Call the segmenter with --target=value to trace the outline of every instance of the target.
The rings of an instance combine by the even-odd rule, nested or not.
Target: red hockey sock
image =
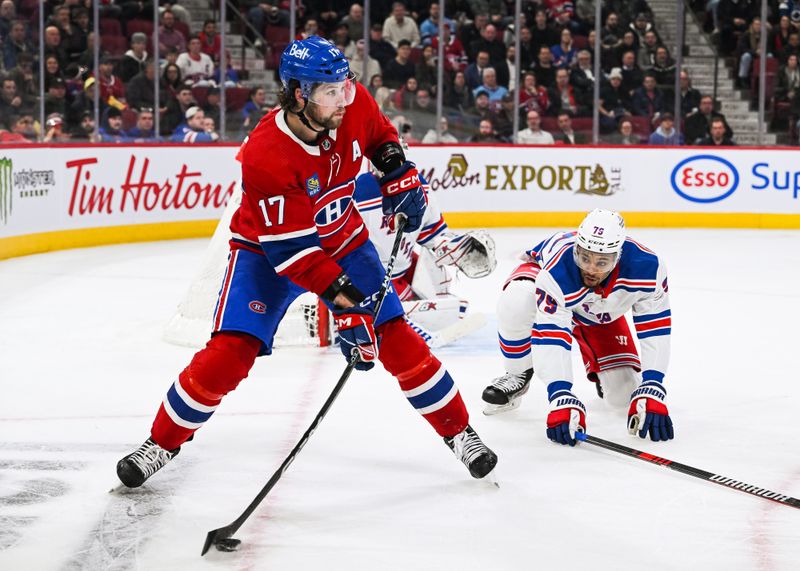
[[[444,366],[430,351],[426,344],[409,326],[402,318],[396,318],[379,327],[379,332],[382,336],[379,357],[386,369],[397,378],[406,398],[441,436],[453,436],[463,431],[469,421],[468,414],[458,389]]]
[[[195,354],[190,364],[181,373],[178,380],[171,386],[158,411],[151,430],[152,439],[163,448],[171,450],[181,445],[199,428],[209,419],[221,401],[223,396],[234,389],[247,375],[261,347],[261,341],[251,335],[232,332],[221,332],[212,337],[204,349]]]

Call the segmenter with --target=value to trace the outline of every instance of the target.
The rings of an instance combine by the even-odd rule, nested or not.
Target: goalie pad
[[[469,278],[479,278],[488,276],[497,265],[494,240],[485,230],[469,231],[436,247],[434,252],[436,265],[441,266],[454,265]]]
[[[478,313],[467,313],[468,302],[453,296],[402,302],[406,314],[406,320],[415,332],[420,335],[429,347],[436,348],[447,345],[483,327],[487,321],[485,315]]]
[[[431,331],[426,329],[413,321],[406,316],[405,319],[409,325],[425,342],[429,347],[433,349],[448,345],[467,335],[471,334],[485,326],[487,322],[485,315],[480,313],[470,314],[446,327],[437,331]]]
[[[455,323],[464,317],[469,305],[468,301],[452,296],[445,297],[402,302],[403,308],[407,317],[427,330],[432,331],[440,330]]]

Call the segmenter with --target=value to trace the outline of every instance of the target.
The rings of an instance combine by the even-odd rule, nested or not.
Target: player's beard
[[[608,276],[611,273],[609,272],[602,274],[596,274],[588,275],[584,270],[579,270],[581,275],[582,280],[584,287],[592,288],[599,286]]]
[[[322,127],[329,130],[337,129],[342,123],[345,111],[345,108],[337,108],[325,115],[321,112],[323,108],[309,101],[306,111],[308,118]]]

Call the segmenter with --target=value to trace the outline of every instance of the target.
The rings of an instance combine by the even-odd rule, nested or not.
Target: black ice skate
[[[497,378],[483,391],[482,398],[487,404],[483,412],[486,415],[491,415],[516,409],[520,404],[521,397],[528,391],[531,379],[533,375],[533,369],[528,369],[524,373],[518,374],[507,373],[502,376]]]
[[[135,488],[141,486],[147,479],[164,466],[179,453],[180,447],[170,451],[163,449],[149,437],[137,450],[121,459],[117,465],[117,474],[122,483],[129,488]]]
[[[483,443],[475,431],[468,425],[462,432],[452,437],[445,437],[444,440],[457,457],[469,470],[471,475],[475,478],[479,479],[484,477],[492,471],[497,463],[497,455]]]

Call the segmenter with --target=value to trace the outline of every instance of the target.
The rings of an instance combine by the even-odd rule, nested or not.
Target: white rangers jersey
[[[422,179],[424,189],[428,196],[428,204],[420,228],[416,231],[404,234],[400,249],[393,270],[393,278],[403,278],[412,266],[415,243],[433,251],[443,244],[458,238],[454,233],[450,232],[435,201],[430,193],[427,182]],[[354,197],[357,208],[369,232],[370,240],[374,243],[384,265],[388,262],[395,235],[390,229],[387,220],[382,211],[382,196],[375,176],[368,172],[357,177]],[[403,292],[397,292],[403,299]]]
[[[536,279],[537,310],[531,340],[534,371],[547,384],[558,381],[572,382],[571,353],[573,324],[590,326],[611,322],[622,316],[630,309],[641,348],[642,378],[662,381],[667,368],[670,350],[671,315],[668,297],[668,286],[666,268],[655,253],[629,238],[624,243],[619,262],[602,285],[592,289],[584,287],[579,270],[573,258],[575,236],[575,232],[555,234],[526,253],[542,268]]]

